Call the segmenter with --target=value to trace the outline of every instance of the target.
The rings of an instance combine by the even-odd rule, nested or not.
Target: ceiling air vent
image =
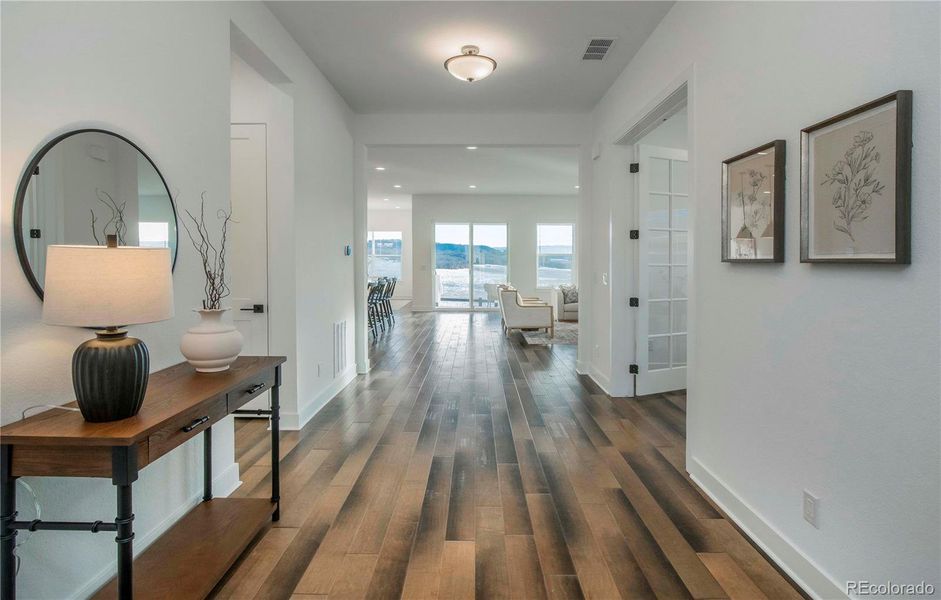
[[[596,61],[603,60],[613,45],[615,38],[595,38],[590,40],[586,49],[581,60]]]

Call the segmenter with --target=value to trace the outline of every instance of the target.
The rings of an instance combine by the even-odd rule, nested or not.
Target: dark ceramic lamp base
[[[97,337],[82,344],[75,351],[72,362],[73,385],[78,405],[85,420],[92,422],[106,422],[124,419],[135,415],[141,409],[149,377],[149,351],[141,340],[127,336],[127,330],[111,328],[95,332]]]

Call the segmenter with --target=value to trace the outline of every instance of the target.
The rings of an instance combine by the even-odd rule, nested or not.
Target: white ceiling
[[[476,150],[469,150],[464,146],[389,146],[368,148],[368,174],[367,185],[368,207],[375,209],[410,209],[412,194],[548,195],[577,195],[578,169],[576,149],[571,147],[491,147],[481,146]],[[377,171],[375,167],[385,167],[384,171]]]
[[[582,2],[578,1],[468,2],[363,2],[271,1],[266,4],[354,110],[360,113],[401,112],[587,112],[593,108],[670,8],[673,2]],[[446,72],[442,63],[469,43],[495,59],[499,66],[489,78],[470,84],[455,79]],[[581,56],[592,37],[618,37],[604,61],[581,61]]]

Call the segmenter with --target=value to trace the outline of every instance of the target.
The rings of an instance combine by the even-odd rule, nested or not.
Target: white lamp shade
[[[471,82],[477,81],[490,75],[496,69],[496,61],[489,57],[478,54],[479,50],[476,46],[466,46],[462,48],[462,54],[448,59],[445,63],[445,68],[455,77],[464,81]]]
[[[43,322],[56,325],[75,326],[118,326],[154,322],[170,318],[174,315],[170,249],[164,248],[116,247],[51,245],[47,248],[44,290]]]

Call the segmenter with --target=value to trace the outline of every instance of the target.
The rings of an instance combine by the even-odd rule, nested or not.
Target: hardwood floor
[[[607,397],[589,380],[574,374],[575,346],[527,347],[520,336],[503,337],[497,314],[401,313],[395,326],[372,345],[372,373],[357,378],[300,431],[282,434],[282,520],[266,531],[214,592],[214,597],[312,600],[326,598],[682,598],[779,599],[803,597],[697,489],[685,473],[685,394],[675,393],[633,399]],[[243,482],[235,496],[268,496],[270,460],[265,420],[237,421],[237,451]]]

